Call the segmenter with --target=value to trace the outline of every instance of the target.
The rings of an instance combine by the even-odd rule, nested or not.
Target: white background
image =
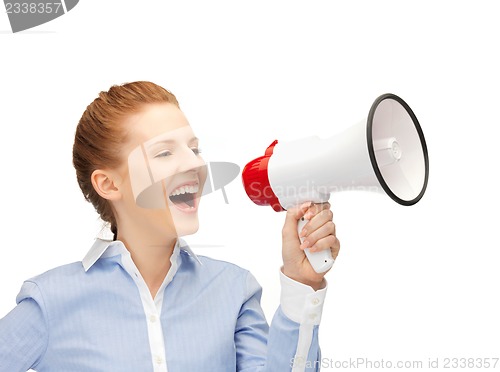
[[[99,228],[94,210],[81,196],[71,162],[73,135],[79,117],[98,92],[116,84],[137,80],[151,80],[174,92],[201,142],[206,160],[227,160],[242,166],[262,153],[275,138],[284,141],[314,135],[328,137],[366,117],[374,98],[389,91],[403,97],[416,113],[427,139],[431,170],[426,196],[414,207],[401,207],[386,196],[360,192],[333,194],[331,200],[342,251],[328,277],[329,287],[320,332],[323,357],[337,361],[364,358],[374,361],[424,361],[439,359],[441,370],[445,358],[500,358],[500,330],[498,214],[500,205],[498,194],[500,72],[498,5],[493,1],[251,1],[111,1],[85,0],[63,17],[23,33],[11,34],[6,14],[0,14],[0,155],[1,173],[0,317],[10,311],[23,280],[56,266],[82,259]],[[269,322],[279,301],[280,238],[284,215],[250,203],[238,178],[226,188],[230,203],[226,205],[220,192],[206,197],[202,204],[200,232],[189,238],[198,253],[230,261],[249,269],[264,287],[262,303]]]

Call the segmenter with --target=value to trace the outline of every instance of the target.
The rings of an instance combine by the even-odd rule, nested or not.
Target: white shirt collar
[[[98,236],[90,249],[82,260],[82,264],[86,272],[95,264],[99,258],[103,257],[107,257],[111,256],[115,254],[120,254],[120,247],[125,248],[122,242],[118,240],[114,241],[108,236]],[[177,253],[178,255],[179,249],[184,250],[200,264],[202,264],[200,260],[185,241],[181,238],[178,238],[173,254]]]

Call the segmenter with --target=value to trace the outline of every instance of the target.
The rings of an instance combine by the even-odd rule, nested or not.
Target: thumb
[[[312,202],[307,202],[297,207],[289,208],[286,213],[286,216],[282,232],[284,237],[287,236],[287,237],[298,236],[297,227],[297,223],[304,215],[312,204]]]

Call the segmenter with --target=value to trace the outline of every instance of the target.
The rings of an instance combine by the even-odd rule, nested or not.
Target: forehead
[[[156,138],[166,138],[177,133],[184,132],[192,132],[186,117],[178,107],[169,103],[161,103],[157,104],[151,104],[145,105],[141,111],[131,116],[125,121],[132,147],[147,142]]]

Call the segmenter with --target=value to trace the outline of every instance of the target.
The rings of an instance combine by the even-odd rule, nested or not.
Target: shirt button
[[[156,364],[162,364],[163,362],[163,358],[160,356],[156,356],[155,359]]]
[[[309,314],[309,318],[312,320],[314,320],[317,316],[318,315],[314,313],[310,313],[312,314]]]
[[[315,299],[314,297],[311,301],[313,305],[318,305],[320,303],[320,299],[315,297]]]
[[[151,323],[155,323],[157,321],[157,317],[155,315],[151,315],[149,318],[149,319]]]

